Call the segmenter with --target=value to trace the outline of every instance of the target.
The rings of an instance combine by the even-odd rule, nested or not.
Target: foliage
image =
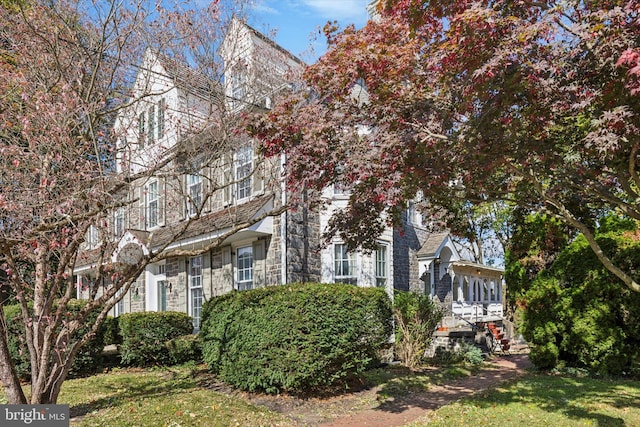
[[[410,292],[397,292],[394,296],[394,305],[393,310],[396,328],[395,340],[396,340],[395,350],[398,357],[405,365],[412,368],[421,364],[436,327],[442,318],[443,314],[442,310],[438,308],[429,296]]]
[[[10,404],[53,404],[80,348],[89,345],[119,298],[123,298],[150,262],[156,263],[171,256],[196,256],[220,245],[225,238],[250,225],[243,220],[241,228],[233,225],[201,247],[175,250],[171,255],[166,248],[174,241],[183,237],[200,213],[163,229],[162,244],[149,245],[140,257],[117,257],[122,224],[113,217],[126,218],[130,229],[146,229],[140,222],[140,183],[161,175],[159,184],[182,182],[185,170],[174,165],[197,151],[198,161],[213,163],[212,156],[237,144],[238,115],[228,115],[228,99],[220,95],[225,65],[216,49],[234,17],[242,18],[244,0],[213,1],[206,5],[190,0],[175,2],[54,0],[50,1],[6,0],[0,1],[0,183],[0,246],[1,296],[21,305],[21,311],[31,313],[20,331],[14,330],[27,344],[32,369],[30,395],[25,396],[8,351],[6,326],[0,321],[0,378]],[[170,80],[189,92],[198,91],[199,105],[209,110],[195,120],[181,120],[173,114],[194,116],[190,106],[173,109],[161,121],[152,121],[155,98],[165,94],[171,100],[174,89],[155,85],[157,76],[142,61],[155,55],[170,64],[161,81],[171,86]],[[147,113],[148,127],[168,135],[171,131],[186,138],[167,137],[167,144],[158,144],[151,150],[138,151],[144,139],[131,136],[141,130],[127,119],[141,108]],[[174,185],[175,201],[163,196],[163,208],[169,211],[183,206],[187,196],[181,185]],[[81,310],[70,310],[68,305],[79,293],[90,302]],[[200,198],[206,202],[220,187],[209,185]],[[205,126],[208,131],[196,140],[185,136],[197,134]],[[251,218],[251,224],[260,221],[267,213]]]
[[[162,365],[169,365],[174,362],[170,351],[166,344],[169,341],[193,332],[192,321],[188,314],[180,312],[139,312],[137,313],[126,313],[118,317],[120,332],[122,336],[121,355],[122,363],[135,366]],[[180,350],[176,350],[178,356],[182,349],[182,345]]]
[[[210,299],[203,307],[203,320],[200,334],[205,362],[222,380],[239,388],[252,391],[261,390],[269,393],[286,392],[307,392],[338,383],[360,374],[376,360],[378,350],[388,342],[392,329],[391,302],[382,288],[363,288],[341,284],[321,284],[309,283],[277,286],[233,293]]]
[[[311,91],[295,93],[249,127],[255,136],[261,139],[267,156],[287,152],[287,174],[290,185],[304,188],[321,203],[322,189],[332,183],[352,190],[349,206],[335,216],[328,234],[340,234],[352,247],[371,244],[386,221],[398,222],[408,203],[416,198],[435,223],[453,221],[453,227],[464,233],[456,214],[462,207],[494,202],[511,202],[530,210],[546,209],[583,234],[601,262],[628,287],[640,292],[634,273],[609,260],[593,238],[597,218],[605,211],[619,209],[631,218],[640,219],[637,156],[640,146],[640,65],[637,37],[640,29],[635,2],[484,2],[409,0],[379,1],[378,18],[360,29],[327,26],[328,52],[306,71],[305,80]]]
[[[24,326],[19,304],[12,305],[3,307],[8,329],[8,339],[9,349],[18,374],[19,378],[23,380],[28,380],[31,376],[31,364],[26,342],[22,333]],[[69,373],[69,377],[76,377],[94,373],[99,371],[102,366],[102,358],[101,354],[104,347],[104,339],[105,329],[101,328],[91,341],[80,349],[75,357]],[[86,305],[86,301],[76,300],[72,300],[67,306],[70,311],[68,317],[72,316],[74,311],[78,311]],[[80,329],[75,333],[79,335],[88,332],[86,327]],[[97,317],[97,313],[93,313],[93,318]]]
[[[119,326],[119,322],[118,318],[108,316],[105,320],[102,327],[104,331],[104,345],[118,345],[122,343],[122,337],[120,333]]]
[[[478,347],[474,345],[464,344],[461,353],[462,353],[464,362],[476,366],[481,365],[484,361],[484,356],[483,358],[482,350]]]
[[[165,343],[169,354],[169,358],[172,364],[182,364],[188,362],[200,362],[202,359],[202,354],[199,336],[200,335],[190,334],[177,337],[170,340]]]
[[[603,267],[596,257],[583,236],[579,235],[571,243],[566,239],[559,239],[564,243],[555,247],[556,254],[549,258],[550,262],[528,276],[522,275],[517,283],[517,303],[523,311],[522,332],[531,346],[531,359],[538,367],[548,369],[562,363],[572,367],[583,368],[602,374],[620,374],[635,371],[640,355],[640,295],[620,285],[620,281]],[[598,244],[608,252],[608,256],[631,271],[640,267],[640,244],[634,222],[612,215],[602,219],[596,237]],[[525,252],[532,256],[542,257],[543,251],[540,239],[520,240],[516,244],[527,248]],[[528,257],[508,262],[520,266],[509,266],[509,271],[520,271],[528,262]],[[539,221],[527,221],[521,228],[538,227]],[[539,234],[543,241],[549,241],[549,237]],[[522,236],[532,236],[527,232],[522,232]]]

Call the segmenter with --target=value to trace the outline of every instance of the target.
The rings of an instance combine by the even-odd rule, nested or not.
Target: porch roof
[[[188,241],[198,236],[207,235],[229,229],[235,225],[250,221],[266,209],[270,209],[268,204],[274,200],[273,195],[263,195],[248,202],[222,209],[193,220],[182,233],[181,229],[185,226],[183,222],[178,223],[155,230],[148,231],[133,229],[127,229],[125,233],[134,236],[139,243],[148,247],[155,249]],[[117,243],[109,242],[109,248],[102,247],[91,250],[79,252],[74,271],[87,270],[101,261],[106,262],[112,258],[113,252],[118,250]]]
[[[438,252],[450,236],[449,232],[441,232],[439,233],[433,233],[429,234],[423,245],[417,253],[417,257],[420,259],[436,257]]]

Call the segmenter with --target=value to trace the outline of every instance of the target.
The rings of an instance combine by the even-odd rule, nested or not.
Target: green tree
[[[513,292],[510,296],[523,311],[521,329],[532,347],[530,358],[540,368],[551,368],[561,363],[603,374],[616,374],[637,371],[640,366],[640,295],[620,285],[620,280],[603,267],[581,234],[570,240],[570,236],[557,220],[541,215],[527,217],[514,238],[515,249],[507,265],[507,279]],[[640,244],[636,222],[611,215],[600,220],[595,237],[598,243],[612,260],[630,270],[640,267]]]
[[[463,1],[391,0],[379,2],[379,17],[361,29],[326,27],[330,47],[327,53],[305,73],[310,92],[298,92],[252,126],[253,132],[264,141],[264,150],[269,156],[286,152],[290,185],[304,186],[312,196],[330,183],[353,189],[350,205],[333,223],[330,233],[339,233],[354,246],[371,242],[386,222],[398,221],[408,201],[422,194],[424,207],[437,222],[462,203],[511,202],[533,211],[547,210],[582,234],[602,264],[632,290],[640,291],[637,273],[613,262],[595,240],[595,221],[603,211],[616,211],[640,220],[638,158],[640,147],[638,87],[640,22],[634,1],[584,2],[471,2]]]

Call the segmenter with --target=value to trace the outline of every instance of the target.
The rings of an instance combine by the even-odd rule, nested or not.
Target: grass
[[[114,370],[109,373],[86,378],[69,380],[64,383],[59,403],[71,405],[71,414],[77,418],[70,425],[74,427],[89,426],[129,427],[142,426],[294,426],[299,408],[293,405],[288,416],[271,411],[262,406],[252,405],[242,398],[203,387],[195,364],[163,369]],[[500,388],[480,393],[471,398],[464,399],[431,412],[406,426],[408,427],[470,425],[487,427],[534,426],[640,426],[640,381],[620,379],[596,379],[584,376],[532,373]],[[417,372],[398,366],[372,370],[367,373],[366,383],[377,386],[377,394],[370,396],[379,402],[428,390],[435,384],[445,384],[473,373],[469,368],[458,366],[427,369]],[[318,401],[318,412],[332,412],[330,406],[340,405],[339,400]],[[364,409],[375,403],[366,401],[352,410]],[[343,413],[345,408],[336,407],[335,416]]]
[[[218,426],[259,426],[263,425],[278,426],[291,424],[285,417],[261,407],[251,405],[240,399],[230,397],[214,391],[202,388],[194,377],[193,370],[186,367],[159,370],[117,371],[81,379],[68,380],[64,385],[58,403],[71,405],[71,417],[78,417],[71,426]]]
[[[617,379],[598,379],[583,377],[539,374],[531,374],[508,386],[479,394],[472,398],[462,400],[450,405],[445,406],[409,424],[410,427],[433,426],[469,425],[488,427],[552,426],[556,427],[593,426],[640,426],[640,381]]]

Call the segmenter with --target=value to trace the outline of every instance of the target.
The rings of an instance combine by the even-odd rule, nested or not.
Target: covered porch
[[[503,269],[463,260],[454,246],[449,233],[434,233],[426,240],[418,254],[418,262],[425,294],[431,296],[445,311],[445,322],[451,326],[457,323],[474,323],[502,320],[504,312],[504,290]]]

